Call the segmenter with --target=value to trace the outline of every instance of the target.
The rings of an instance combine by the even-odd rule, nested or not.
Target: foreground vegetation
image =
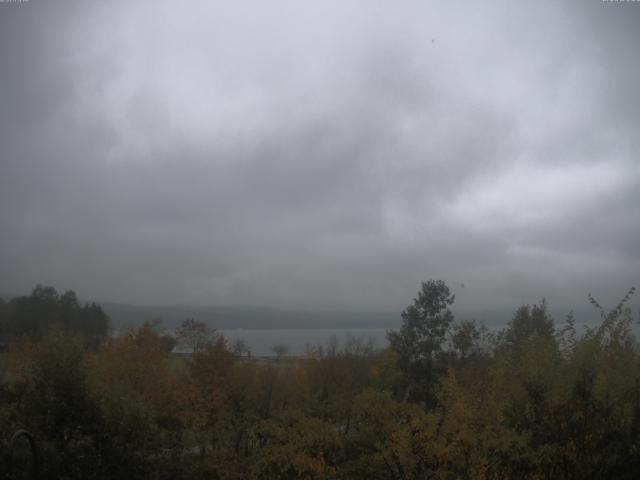
[[[631,331],[632,313],[625,307],[633,288],[614,310],[606,313],[592,296],[589,301],[602,313],[602,324],[579,335],[571,315],[557,328],[549,317],[545,303],[520,307],[507,327],[496,335],[471,322],[456,322],[448,308],[455,301],[443,281],[424,282],[416,300],[402,314],[400,330],[389,333],[390,347],[378,352],[355,340],[339,349],[334,346],[314,348],[303,357],[260,364],[230,350],[224,339],[196,320],[185,321],[175,338],[195,352],[188,359],[172,356],[173,337],[151,322],[120,336],[109,339],[99,306],[80,306],[74,296],[39,287],[30,296],[0,304],[0,325],[4,343],[0,390],[0,430],[4,435],[23,427],[34,433],[40,448],[41,478],[72,479],[150,478],[271,479],[544,479],[635,478],[640,470],[640,349]]]

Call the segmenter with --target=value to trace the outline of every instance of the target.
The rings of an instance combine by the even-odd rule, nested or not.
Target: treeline
[[[109,331],[109,320],[102,308],[94,303],[81,305],[74,291],[70,290],[62,294],[58,293],[55,288],[37,285],[29,296],[15,297],[7,303],[0,297],[0,342],[6,344],[19,337],[26,336],[37,341],[43,339],[53,325],[82,334],[93,346],[97,346],[105,340]]]
[[[520,307],[507,327],[496,334],[472,322],[456,322],[449,309],[455,299],[443,281],[428,281],[403,313],[399,331],[389,333],[390,347],[378,352],[359,342],[310,350],[306,356],[269,362],[250,360],[233,352],[222,337],[195,320],[184,321],[176,338],[194,351],[190,359],[171,355],[166,333],[156,324],[147,324],[115,338],[106,338],[97,349],[89,349],[82,337],[62,322],[43,336],[16,336],[2,356],[2,383],[0,387],[0,432],[30,429],[41,447],[41,478],[108,479],[112,478],[309,479],[563,479],[636,478],[640,467],[640,350],[632,331],[632,313],[626,306],[633,289],[608,313],[590,296],[591,303],[603,314],[600,326],[578,333],[571,314],[559,328],[548,315],[546,303]]]

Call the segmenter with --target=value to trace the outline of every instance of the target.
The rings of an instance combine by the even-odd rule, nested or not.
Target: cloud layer
[[[487,2],[473,6],[447,2],[411,2],[393,6],[386,2],[169,2],[32,2],[0,5],[0,291],[24,291],[39,281],[77,290],[84,297],[135,303],[257,305],[298,308],[397,311],[410,301],[422,279],[443,278],[453,286],[465,308],[512,307],[544,297],[563,307],[581,303],[589,290],[612,303],[639,279],[640,86],[640,6],[632,3],[588,2]]]

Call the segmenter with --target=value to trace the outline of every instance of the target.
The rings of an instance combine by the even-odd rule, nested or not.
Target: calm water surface
[[[251,351],[252,355],[263,356],[275,355],[272,348],[277,345],[282,345],[286,347],[289,355],[300,355],[304,353],[309,345],[314,346],[321,345],[325,346],[333,341],[337,341],[339,349],[350,339],[358,339],[365,343],[371,340],[375,348],[384,348],[387,344],[386,335],[387,329],[376,328],[372,329],[275,329],[269,330],[247,329],[239,329],[219,330],[228,341],[231,348],[236,340],[243,340]]]

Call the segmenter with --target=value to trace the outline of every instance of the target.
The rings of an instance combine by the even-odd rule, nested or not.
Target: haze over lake
[[[383,349],[388,343],[386,336],[387,329],[375,328],[371,329],[290,329],[246,330],[240,329],[222,330],[218,331],[225,336],[231,347],[236,340],[244,340],[252,355],[263,356],[274,356],[273,346],[286,346],[288,355],[303,355],[311,348],[321,346],[325,348],[330,345],[336,345],[339,350],[350,340],[358,340],[364,345],[371,343],[375,349]]]

